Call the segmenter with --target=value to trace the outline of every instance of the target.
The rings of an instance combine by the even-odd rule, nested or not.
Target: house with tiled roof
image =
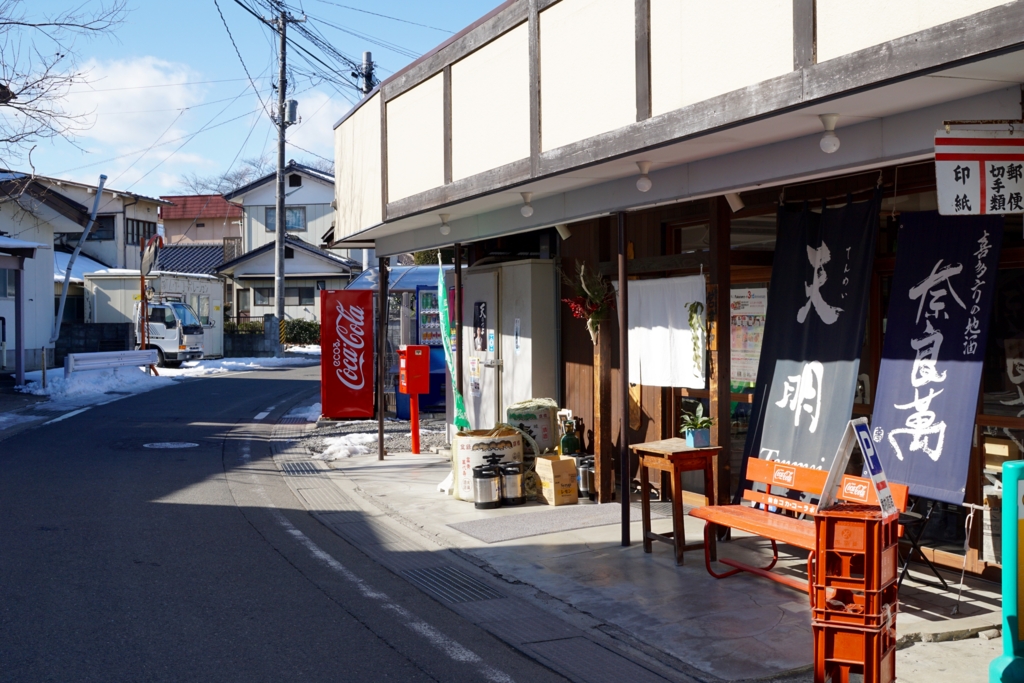
[[[164,228],[165,243],[170,244],[205,242],[223,242],[224,238],[242,237],[242,207],[227,201],[219,193],[205,195],[184,195],[164,196],[160,198],[170,203],[161,208],[160,215]]]

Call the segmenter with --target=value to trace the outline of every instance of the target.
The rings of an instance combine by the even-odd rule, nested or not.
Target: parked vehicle
[[[204,330],[195,312],[189,305],[176,301],[155,302],[148,303],[148,322],[146,330],[146,349],[154,349],[158,352],[159,366],[178,367],[186,360],[201,360],[204,356],[203,336]],[[136,348],[140,348],[141,330],[139,324],[141,302],[137,302],[133,312],[133,321],[136,338]]]

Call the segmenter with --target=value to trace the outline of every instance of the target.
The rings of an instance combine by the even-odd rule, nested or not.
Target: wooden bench
[[[740,505],[710,506],[692,509],[688,514],[705,521],[705,540],[713,536],[715,526],[722,526],[743,531],[766,538],[771,542],[774,557],[766,567],[755,567],[727,558],[719,558],[718,562],[735,568],[719,574],[713,570],[707,540],[705,544],[705,563],[708,572],[716,578],[724,578],[745,571],[770,579],[801,591],[808,592],[815,547],[815,527],[812,519],[800,519],[795,515],[813,515],[817,510],[817,500],[825,487],[827,471],[751,458],[747,461],[747,479],[752,482],[765,485],[765,492],[746,489],[742,497],[754,506]],[[770,571],[778,561],[778,542],[811,551],[808,560],[808,580],[804,581]],[[838,497],[841,501],[878,505],[878,500],[872,480],[845,474],[840,483]],[[909,494],[906,486],[889,483],[896,507],[901,511],[905,511]],[[803,494],[797,500],[772,492],[773,487]]]

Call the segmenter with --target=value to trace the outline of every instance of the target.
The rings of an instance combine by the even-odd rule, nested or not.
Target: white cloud
[[[289,142],[293,142],[297,145],[329,159],[333,159],[333,124],[352,107],[351,103],[335,93],[333,97],[321,91],[315,90],[300,95],[295,98],[299,101],[299,114],[302,119],[300,123],[289,129],[288,137]],[[290,158],[300,159],[310,157],[307,153],[297,148],[288,152]]]

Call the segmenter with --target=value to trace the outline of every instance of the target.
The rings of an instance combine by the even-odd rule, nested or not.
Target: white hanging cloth
[[[676,387],[703,389],[705,385],[705,363],[706,293],[705,280],[701,275],[663,279],[633,280],[628,282],[629,316],[628,342],[629,368],[629,382],[651,386]],[[689,324],[689,305],[694,302],[701,303],[700,326],[697,342],[699,361],[694,363],[694,336]]]

